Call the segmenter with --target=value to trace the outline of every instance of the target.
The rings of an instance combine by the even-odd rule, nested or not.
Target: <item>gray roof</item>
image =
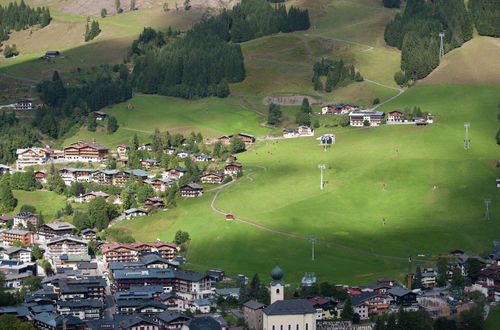
[[[378,111],[372,111],[362,110],[360,111],[353,111],[348,115],[351,116],[384,116],[385,114],[384,112]]]
[[[310,304],[307,299],[294,299],[290,300],[280,300],[275,302],[267,307],[263,310],[266,315],[288,315],[305,314],[316,313],[316,311]]]
[[[29,313],[28,308],[25,306],[7,306],[5,307],[0,307],[0,315],[8,314],[13,315],[15,315],[17,317],[27,317]]]
[[[185,324],[189,329],[190,330],[219,330],[223,329],[219,322],[217,322],[214,318],[207,316],[203,316],[201,317],[197,317],[192,319],[185,323]]]
[[[190,318],[184,315],[173,311],[167,310],[165,311],[160,313],[156,315],[156,318],[162,321],[167,323],[182,317],[182,318],[186,318],[188,319]]]
[[[132,209],[124,210],[125,214],[130,214],[139,212],[143,213],[147,213],[147,211],[140,209],[134,208],[130,208]]]
[[[406,295],[406,294],[411,293],[411,291],[405,288],[398,286],[396,286],[387,291],[389,294],[395,296],[400,297]]]
[[[125,170],[125,172],[131,175],[142,177],[146,177],[148,176],[148,172],[145,171],[140,169],[133,169],[129,170]]]
[[[65,236],[56,237],[51,239],[47,244],[47,245],[56,243],[60,241],[69,240],[86,245],[87,243],[87,242],[80,238],[75,236],[69,235],[63,235]]]
[[[46,312],[35,315],[33,319],[47,325],[49,325],[53,327],[62,326],[63,322],[63,320],[66,320],[66,326],[75,325],[80,325],[84,322],[83,321],[76,317],[69,315],[58,315],[54,313]]]
[[[53,223],[49,223],[43,224],[46,226],[54,230],[63,230],[72,229],[76,229],[76,227],[71,224],[67,222],[51,222]]]
[[[70,299],[72,300],[67,300],[65,301],[61,300],[57,301],[57,305],[61,307],[78,308],[88,307],[97,308],[102,308],[103,306],[103,302],[98,299],[80,299],[82,300]]]
[[[256,310],[257,309],[264,308],[262,307],[266,306],[256,301],[251,300],[247,302],[242,306],[244,306],[248,308]]]
[[[216,294],[221,296],[234,295],[239,296],[240,288],[223,288],[221,289],[216,289]]]
[[[153,325],[160,326],[150,318],[141,314],[134,314],[132,315],[128,315],[120,320],[118,324],[119,328],[126,329],[127,329],[142,322],[146,322]]]
[[[361,305],[363,302],[367,300],[375,297],[379,295],[378,293],[374,292],[363,292],[359,294],[352,295],[351,298],[352,305],[353,307]]]

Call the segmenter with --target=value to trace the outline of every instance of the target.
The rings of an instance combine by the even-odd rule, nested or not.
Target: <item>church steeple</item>
[[[270,302],[271,304],[275,302],[280,300],[284,300],[284,285],[282,279],[284,274],[282,270],[279,266],[275,266],[271,273],[271,276],[273,280],[271,283],[270,294]]]

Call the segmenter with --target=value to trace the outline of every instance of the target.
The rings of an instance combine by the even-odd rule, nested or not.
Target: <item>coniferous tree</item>
[[[107,130],[108,134],[112,134],[112,133],[116,132],[119,127],[116,117],[112,116],[109,116],[108,119],[107,126]]]
[[[272,103],[269,104],[268,113],[268,121],[267,121],[269,125],[278,125],[281,123],[282,117],[282,113],[280,105]]]

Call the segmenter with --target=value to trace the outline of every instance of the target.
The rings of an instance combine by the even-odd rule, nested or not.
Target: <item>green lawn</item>
[[[111,146],[120,143],[128,143],[134,134],[138,134],[138,138],[147,139],[157,128],[163,131],[168,130],[172,133],[181,133],[200,132],[206,137],[214,137],[226,134],[232,134],[242,132],[258,136],[266,135],[270,130],[259,125],[266,119],[241,105],[240,100],[233,98],[224,99],[210,98],[194,101],[188,101],[181,99],[168,97],[147,95],[137,95],[133,99],[105,110],[109,114],[115,116],[118,120],[120,127],[116,133],[110,135],[103,131],[89,132],[84,128],[79,131],[76,136],[67,139],[64,143],[66,144],[77,139],[91,139],[95,137],[99,143]],[[133,104],[134,110],[128,110],[127,108],[128,104]]]
[[[497,116],[500,87],[457,86],[427,86],[413,88],[381,109],[386,110],[416,105],[436,115],[436,123],[426,127],[404,126],[388,126],[364,129],[351,128],[327,130],[337,135],[337,144],[325,153],[314,138],[306,138],[265,142],[239,156],[254,180],[245,179],[220,193],[216,206],[223,210],[272,228],[306,237],[317,236],[324,242],[318,245],[316,262],[309,262],[310,248],[306,241],[274,234],[240,223],[228,223],[210,210],[211,195],[179,203],[178,208],[154,216],[125,222],[118,226],[128,228],[137,239],[171,239],[176,229],[188,230],[193,236],[188,257],[194,268],[221,267],[232,273],[257,271],[265,274],[274,263],[282,264],[291,282],[298,282],[304,271],[314,271],[318,275],[333,281],[354,283],[370,280],[360,276],[374,277],[382,275],[397,276],[404,272],[408,262],[374,257],[371,253],[402,257],[420,254],[430,256],[458,248],[474,253],[480,253],[488,249],[499,230],[500,194],[494,183],[500,172],[493,164],[499,153],[494,137],[498,128]],[[463,149],[463,124],[466,120],[471,123],[472,148],[468,152]],[[492,212],[494,221],[483,221],[483,201],[486,197],[493,200]],[[319,162],[327,165],[325,190],[319,191]],[[362,253],[338,247],[334,244],[360,249]]]
[[[34,206],[36,208],[38,213],[42,213],[44,217],[45,222],[53,221],[56,211],[62,208],[66,205],[66,200],[65,196],[57,194],[53,192],[43,191],[30,191],[32,192],[24,191],[17,190],[13,191],[14,195],[18,200],[18,204],[14,212],[11,213],[15,214],[18,213],[21,207],[26,204]]]
[[[485,330],[497,330],[499,326],[500,322],[500,307],[492,307],[490,311],[489,315],[486,321],[486,323]]]

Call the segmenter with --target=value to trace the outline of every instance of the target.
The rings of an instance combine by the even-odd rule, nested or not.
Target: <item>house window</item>
[[[305,330],[308,330],[308,323],[306,323],[305,326]]]
[[[272,329],[273,330],[275,330],[275,326],[273,324]]]
[[[283,325],[280,325],[280,330],[283,330]]]
[[[276,289],[276,293],[279,294],[280,292],[280,290],[278,289]]]
[[[291,330],[291,325],[288,325],[288,330]]]
[[[299,324],[296,325],[296,330],[299,330]]]

